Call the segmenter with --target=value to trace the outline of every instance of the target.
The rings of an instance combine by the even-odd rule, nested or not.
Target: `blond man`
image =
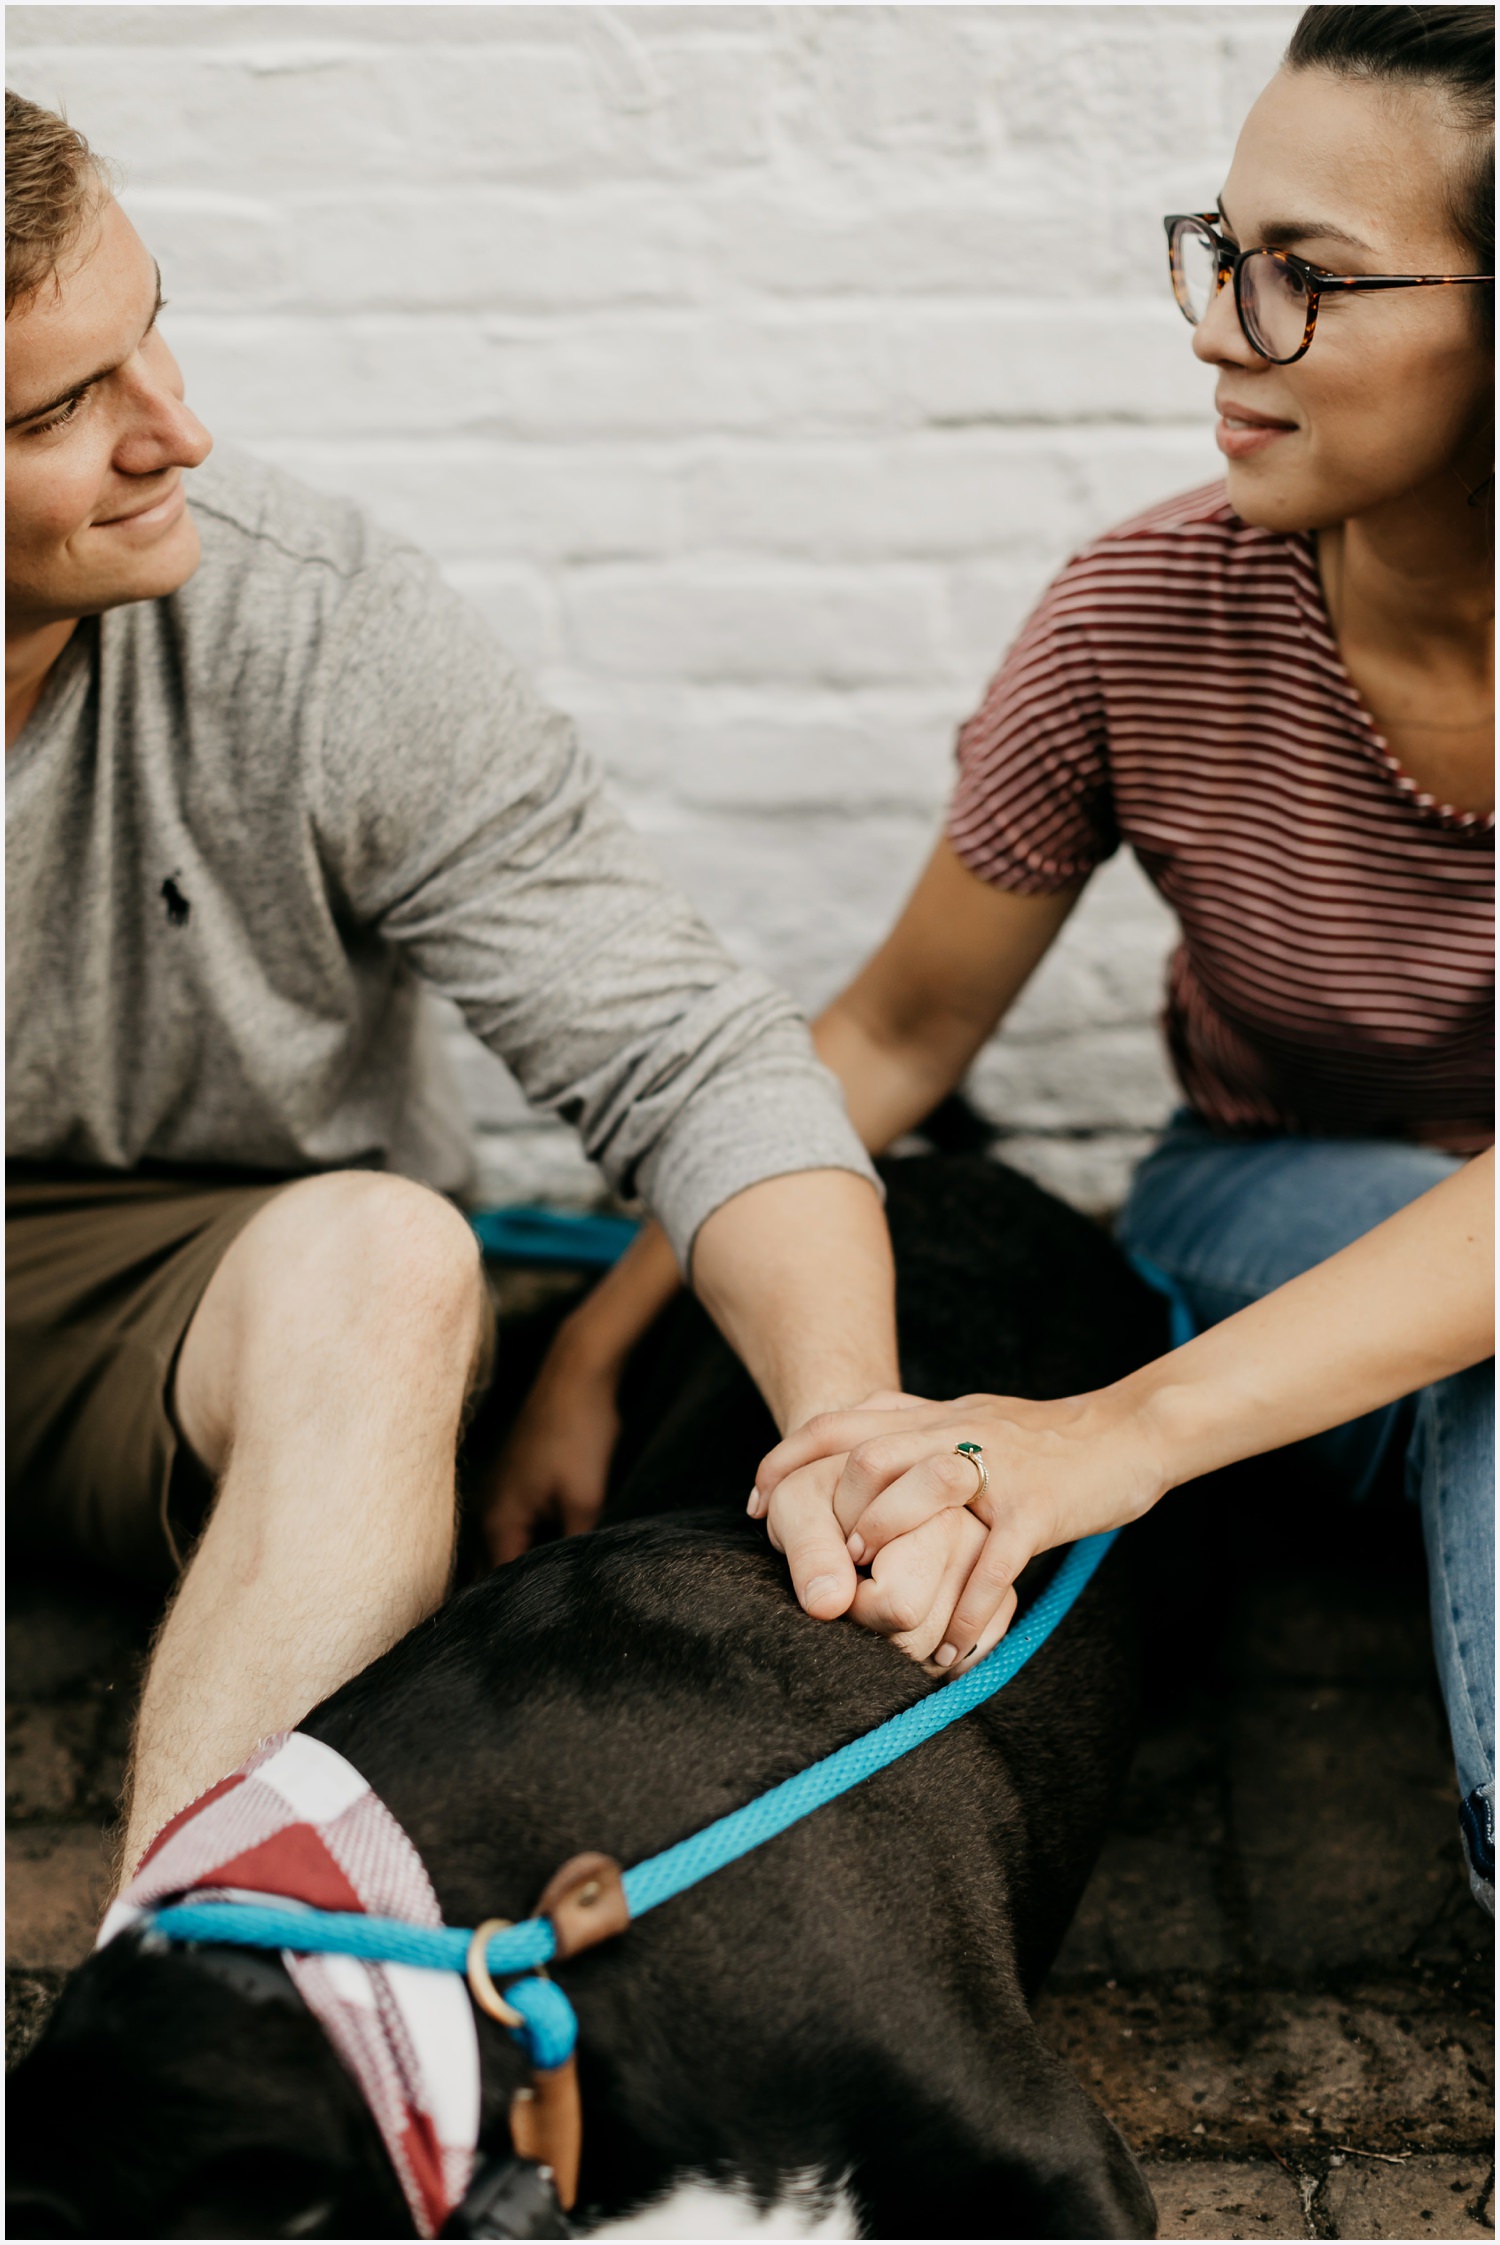
[[[783,1428],[896,1383],[889,1243],[867,1159],[789,1001],[728,958],[608,804],[566,721],[545,707],[426,560],[357,513],[242,458],[214,456],[161,331],[159,273],[79,135],[47,110],[7,95],[8,1448],[11,1544],[178,1581],[142,1696],[124,1866],[168,1816],[401,1635],[445,1595],[453,1547],[455,1442],[492,1339],[473,1239],[452,1201],[469,1174],[466,1134],[427,1027],[422,986],[446,993],[539,1104],[573,1123],[613,1184],[650,1201],[704,1302],[743,1356]],[[787,1552],[803,1595],[850,1564],[828,1509],[815,1507]]]

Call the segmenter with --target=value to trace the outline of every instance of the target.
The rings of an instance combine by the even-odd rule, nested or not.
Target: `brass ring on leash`
[[[477,1926],[468,1945],[465,1969],[467,1981],[476,2004],[488,2015],[510,2029],[523,2028],[526,2023],[523,2014],[504,2000],[495,1986],[486,1962],[487,1944],[493,1935],[508,1928],[513,1921],[492,1917]]]
[[[978,1484],[973,1495],[967,1502],[971,1506],[989,1487],[989,1475],[982,1456],[982,1446],[977,1443],[964,1441],[955,1445],[955,1454],[965,1458],[978,1472]]]

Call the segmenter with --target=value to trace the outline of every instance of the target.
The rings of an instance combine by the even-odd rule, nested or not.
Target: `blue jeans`
[[[1181,1111],[1136,1174],[1119,1227],[1122,1244],[1175,1280],[1202,1326],[1216,1323],[1341,1249],[1447,1176],[1459,1165],[1453,1155],[1399,1142],[1282,1138],[1242,1142],[1218,1137],[1188,1111]],[[1460,1820],[1475,1893],[1492,1908],[1494,1784],[1494,1369],[1492,1361],[1435,1383],[1411,1398],[1332,1431],[1311,1445],[1356,1497],[1367,1492],[1392,1445],[1404,1445],[1408,1491],[1420,1501],[1428,1563],[1433,1639],[1462,1797]]]

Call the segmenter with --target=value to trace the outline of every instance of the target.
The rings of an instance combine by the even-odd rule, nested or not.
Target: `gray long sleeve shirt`
[[[607,800],[566,719],[546,708],[429,561],[358,514],[244,457],[214,458],[189,486],[204,559],[175,596],[118,608],[79,628],[7,762],[7,1153],[23,1159],[128,1169],[142,1162],[233,1165],[284,1173],[375,1165],[460,1191],[471,1173],[468,1129],[420,998],[423,982],[450,997],[540,1107],[570,1122],[615,1188],[650,1201],[684,1262],[704,1217],[749,1183],[798,1169],[870,1167],[792,1002],[759,975],[737,968]]]

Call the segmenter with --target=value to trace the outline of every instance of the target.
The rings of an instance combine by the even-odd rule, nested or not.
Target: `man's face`
[[[184,404],[181,373],[155,326],[160,294],[157,269],[119,205],[109,198],[79,254],[6,322],[6,581],[8,637],[174,591],[190,577],[199,560],[198,534],[186,506],[182,472],[206,458],[213,440]]]

